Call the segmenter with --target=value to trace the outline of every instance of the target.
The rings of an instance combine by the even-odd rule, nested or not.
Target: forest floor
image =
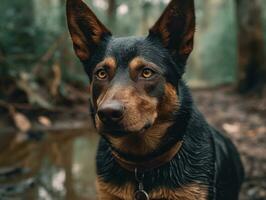
[[[225,87],[221,88],[208,90],[194,90],[193,93],[194,99],[199,108],[207,119],[209,123],[213,125],[231,138],[241,154],[241,158],[244,165],[246,176],[245,182],[243,185],[240,200],[262,200],[266,199],[266,98],[262,99],[258,99],[254,97],[247,96],[245,97],[235,94],[231,88]]]
[[[244,165],[246,176],[245,182],[242,189],[240,200],[261,200],[266,199],[266,98],[258,98],[250,96],[243,96],[237,95],[231,87],[221,87],[213,89],[202,89],[192,90],[193,97],[199,109],[205,116],[210,124],[211,124],[220,130],[233,140],[239,151]],[[29,128],[32,124],[29,124],[36,115],[31,113],[31,106],[16,104],[8,105],[10,104],[2,101],[0,104],[0,119],[3,119],[7,118],[5,111],[9,109],[9,114],[13,115],[13,126],[15,125],[21,130]],[[69,112],[70,108],[72,113],[75,112],[75,114],[69,114],[67,118],[79,115],[88,117],[90,115],[87,108],[87,95],[84,96],[85,93],[70,88],[72,94],[76,94],[75,97],[68,99],[69,106],[65,107],[61,107],[55,112]],[[49,118],[45,118],[37,119],[41,124],[50,126]],[[5,125],[5,122],[10,122],[12,120],[1,120],[0,127]],[[13,106],[16,107],[20,114],[14,114]],[[78,103],[70,103],[74,99],[76,102],[76,96],[79,96]],[[34,109],[32,112],[38,112],[37,116],[41,114],[38,110]],[[60,118],[61,122],[66,119]],[[26,108],[26,112],[22,111]],[[44,115],[49,116],[45,112]]]

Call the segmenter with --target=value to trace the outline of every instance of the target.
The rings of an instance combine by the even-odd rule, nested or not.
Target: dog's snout
[[[97,113],[100,119],[103,123],[111,123],[118,122],[122,119],[124,112],[124,108],[123,104],[117,101],[112,101],[107,103],[106,103],[100,106]]]

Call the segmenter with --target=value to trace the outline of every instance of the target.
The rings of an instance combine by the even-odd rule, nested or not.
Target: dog
[[[184,73],[187,60],[193,48],[193,41],[195,30],[195,9],[193,0],[172,0],[156,23],[150,29],[147,37],[125,37],[119,38],[113,37],[111,33],[100,21],[86,4],[81,0],[67,0],[67,21],[75,52],[77,56],[83,64],[90,81],[91,98],[90,102],[94,124],[101,137],[96,158],[97,172],[97,178],[96,182],[98,199],[103,200],[144,200],[148,199],[175,200],[237,200],[244,177],[244,173],[238,152],[232,142],[208,124],[193,102],[188,88],[182,79]]]

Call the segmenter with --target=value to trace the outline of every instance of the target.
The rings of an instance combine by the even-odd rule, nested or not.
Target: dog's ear
[[[76,54],[82,62],[86,62],[90,59],[92,55],[92,51],[106,38],[111,35],[110,31],[103,25],[87,5],[81,0],[67,0],[67,18],[68,26],[71,36]]]
[[[163,44],[170,52],[173,56],[174,60],[185,64],[187,59],[189,55],[193,49],[193,44],[195,28],[195,15],[194,0],[172,0],[167,7],[160,18],[150,30],[149,37],[159,37]]]

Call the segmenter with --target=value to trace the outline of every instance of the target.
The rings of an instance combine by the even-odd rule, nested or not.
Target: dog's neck
[[[178,152],[182,146],[183,141],[179,141],[171,148],[166,152],[154,158],[143,161],[138,162],[136,161],[131,161],[127,160],[114,151],[112,151],[112,155],[120,166],[125,169],[129,171],[133,172],[137,169],[139,171],[143,171],[154,169],[159,167],[171,161]]]

